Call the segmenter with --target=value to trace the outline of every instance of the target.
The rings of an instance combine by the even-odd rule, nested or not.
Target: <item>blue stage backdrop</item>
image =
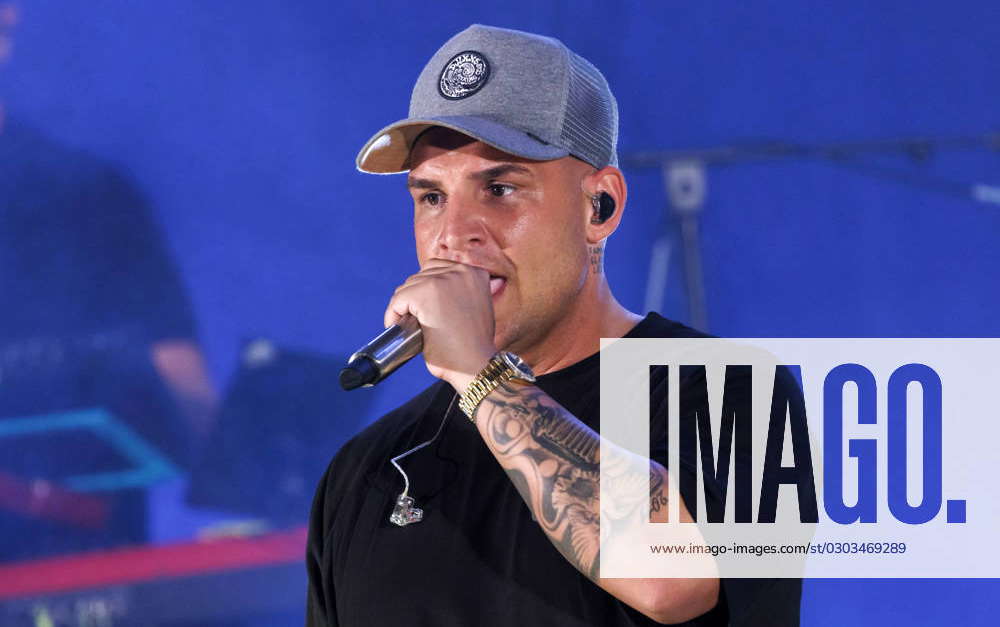
[[[395,285],[415,270],[408,194],[400,177],[374,177],[354,171],[355,152],[376,129],[406,114],[410,88],[425,60],[451,35],[474,21],[557,36],[602,69],[617,94],[621,115],[620,151],[630,187],[624,224],[608,246],[608,275],[620,301],[634,311],[645,307],[652,245],[666,231],[675,244],[661,172],[629,166],[628,155],[642,151],[706,147],[817,144],[908,137],[955,137],[1000,132],[1000,5],[994,0],[942,2],[596,2],[338,2],[303,0],[131,2],[127,0],[56,1],[20,0],[21,20],[11,61],[0,73],[5,108],[62,143],[119,165],[153,207],[190,299],[212,374],[220,385],[232,378],[243,340],[264,335],[282,345],[344,356],[381,327],[383,309]],[[701,229],[708,330],[721,336],[997,336],[1000,305],[1000,205],[974,201],[966,187],[978,183],[1000,186],[1000,151],[938,147],[922,153],[917,145],[910,155],[892,151],[836,160],[805,158],[709,166]],[[804,625],[993,625],[1000,588],[994,581],[856,581],[807,581],[803,607]],[[373,420],[431,380],[422,365],[412,364],[373,393],[364,417],[329,416],[331,431]],[[659,307],[668,317],[689,320],[680,260],[675,246]]]

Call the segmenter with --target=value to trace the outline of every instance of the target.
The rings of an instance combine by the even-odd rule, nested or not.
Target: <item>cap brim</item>
[[[423,118],[410,118],[398,121],[382,129],[369,140],[358,154],[356,165],[360,171],[378,174],[389,174],[405,172],[410,169],[409,158],[414,141],[426,129],[435,126],[445,127],[464,134],[509,154],[533,160],[544,161],[556,159],[569,155],[569,151],[535,138],[527,133],[485,118],[470,116],[443,116]]]

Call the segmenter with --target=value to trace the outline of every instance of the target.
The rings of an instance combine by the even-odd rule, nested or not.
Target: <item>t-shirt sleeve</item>
[[[306,565],[308,580],[305,627],[334,627],[338,625],[332,579],[326,560],[327,556],[325,544],[329,523],[327,513],[327,491],[333,464],[331,464],[318,484],[312,506],[308,529],[306,553]]]

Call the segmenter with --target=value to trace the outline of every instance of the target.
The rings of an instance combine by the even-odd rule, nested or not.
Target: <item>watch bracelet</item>
[[[514,377],[510,369],[497,352],[469,385],[459,400],[459,406],[474,425],[476,421],[475,413],[482,401],[493,391],[498,387]]]

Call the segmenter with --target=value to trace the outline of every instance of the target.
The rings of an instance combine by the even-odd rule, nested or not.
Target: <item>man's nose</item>
[[[452,203],[443,213],[437,240],[437,245],[439,252],[448,254],[448,258],[453,258],[457,261],[464,261],[463,254],[483,245],[486,241],[487,233],[483,214],[471,203]]]

